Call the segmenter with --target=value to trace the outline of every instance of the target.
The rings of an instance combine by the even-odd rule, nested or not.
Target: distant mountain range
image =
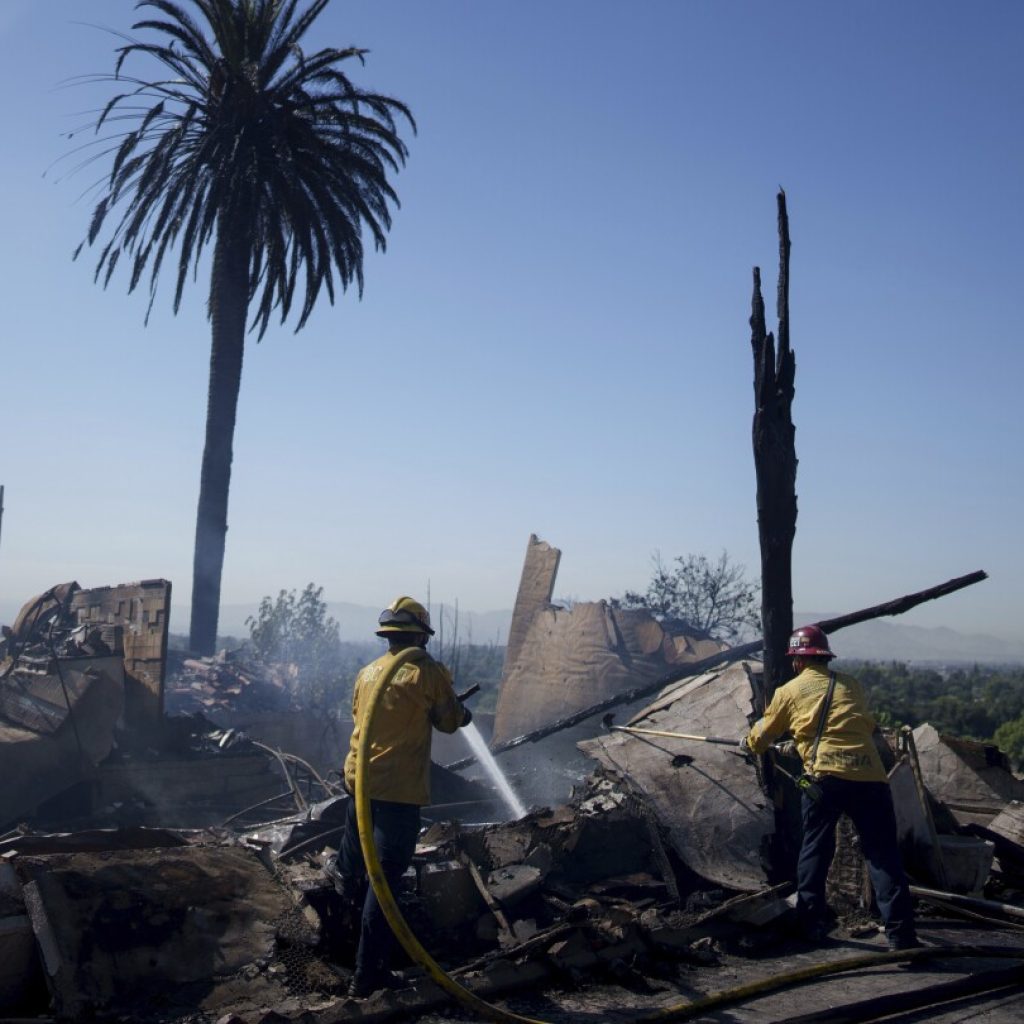
[[[1024,663],[1024,641],[1012,641],[981,634],[968,634],[946,627],[925,627],[902,623],[898,617],[873,620],[838,631],[830,639],[832,648],[839,657],[846,659],[924,663],[1002,663],[1015,664]],[[796,623],[822,621],[837,613],[795,613]]]
[[[897,617],[877,620],[846,628],[834,635],[834,651],[844,659],[891,661],[895,660],[919,663],[1024,663],[1024,641],[1011,641],[980,634],[968,634],[945,627],[924,627],[901,623]],[[511,609],[478,613],[460,609],[458,630],[461,641],[483,644],[494,643],[505,644],[512,615]],[[329,614],[338,619],[343,640],[361,640],[372,636],[377,624],[378,609],[346,602],[333,602],[328,604]],[[256,606],[228,605],[222,608],[220,632],[225,635],[247,636],[248,630],[244,624],[247,616],[255,614]],[[796,624],[825,620],[839,613],[797,612],[794,617]],[[445,606],[445,630],[450,634],[454,609]],[[185,621],[185,609],[175,609],[171,624]],[[436,629],[440,615],[436,606],[432,611]]]
[[[946,627],[923,627],[902,623],[898,617],[875,620],[842,630],[833,636],[834,651],[844,659],[872,660],[946,664],[955,663],[1024,663],[1024,640],[1013,641],[980,634],[969,634]],[[459,609],[458,634],[462,642],[505,644],[512,615],[511,610],[476,612]],[[338,620],[343,641],[356,641],[371,638],[376,627],[379,609],[348,602],[330,602],[328,608],[329,614]],[[257,604],[222,605],[219,631],[222,636],[247,637],[246,618],[256,614]],[[172,607],[171,630],[176,633],[186,633],[188,606]],[[0,622],[11,623],[21,606],[0,600]],[[797,612],[794,622],[805,623],[827,619],[837,613]],[[446,641],[451,639],[455,609],[446,606],[444,612]],[[432,609],[436,627],[440,618],[437,606]]]
[[[504,646],[512,616],[511,610],[478,613],[459,609],[457,624],[459,641],[480,644],[496,643]],[[327,602],[328,614],[338,620],[343,641],[360,641],[372,638],[377,627],[381,609],[347,602]],[[222,606],[218,631],[222,635],[244,637],[250,633],[244,621],[257,613],[257,605],[230,604]],[[188,608],[173,606],[171,630],[184,633],[188,615]],[[455,623],[455,608],[444,605],[444,627],[447,644]],[[439,632],[441,615],[437,605],[431,608],[434,629]]]

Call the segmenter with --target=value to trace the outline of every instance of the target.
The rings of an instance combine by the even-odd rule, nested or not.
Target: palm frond
[[[294,315],[298,330],[306,323],[323,291],[333,304],[338,289],[363,288],[364,234],[383,250],[398,197],[390,179],[409,157],[398,124],[417,130],[411,110],[396,98],[361,90],[345,71],[347,63],[365,60],[365,49],[324,47],[305,54],[300,45],[330,0],[167,0],[141,0],[136,6],[145,13],[132,29],[146,38],[122,35],[113,75],[84,77],[89,82],[116,81],[122,88],[101,107],[95,121],[97,148],[83,163],[111,157],[111,164],[83,244],[91,246],[108,233],[95,271],[106,286],[119,264],[129,263],[128,291],[148,279],[151,307],[168,254],[177,251],[172,304],[177,312],[190,276],[196,277],[202,253],[217,234],[226,232],[249,253],[247,296],[251,304],[250,328],[261,338],[275,312],[283,323]],[[126,75],[128,61],[147,61],[165,70],[156,76]]]

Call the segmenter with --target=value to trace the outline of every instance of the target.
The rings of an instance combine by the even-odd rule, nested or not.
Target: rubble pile
[[[268,664],[249,657],[242,651],[222,650],[212,657],[185,657],[172,667],[165,694],[165,708],[168,714],[214,713],[218,711],[283,712],[301,709],[295,695],[298,670],[294,664]]]
[[[41,828],[131,825],[201,827],[220,822],[238,810],[284,794],[286,814],[297,806],[270,755],[250,745],[219,749],[204,739],[215,727],[204,718],[168,717],[165,712],[165,685],[170,584],[162,580],[149,580],[87,590],[74,582],[58,585],[26,603],[11,627],[4,627],[0,680],[0,768],[6,783],[0,791],[0,829],[31,819]]]
[[[248,991],[242,1005],[286,1004],[289,994],[282,951],[297,944],[310,948],[317,940],[315,915],[304,916],[294,893],[268,869],[256,851],[234,841],[166,830],[103,830],[83,835],[19,836],[3,841],[3,888],[23,926],[21,936],[35,940],[19,988],[0,992],[5,1009],[33,1010],[47,997],[57,1019],[76,1020],[85,1016],[128,1014],[130,1019],[176,1019],[186,1011],[236,1002],[240,984]]]
[[[59,1019],[132,1014],[131,1019],[174,1020],[197,1008],[210,1021],[231,1012],[241,1021],[260,1020],[260,1007],[295,1016],[332,1006],[333,1019],[344,1020],[353,1003],[342,998],[358,934],[358,911],[342,903],[319,867],[337,839],[346,796],[270,828],[234,834],[146,829],[95,830],[76,834],[19,834],[0,841],[1,944],[8,965],[23,964],[23,971],[0,994],[2,1006],[28,1013],[48,1001]],[[713,962],[717,943],[739,940],[738,923],[767,918],[766,906],[778,904],[778,892],[730,900],[725,890],[683,888],[656,821],[642,801],[599,773],[573,805],[536,811],[520,822],[475,826],[439,822],[423,833],[401,899],[413,929],[446,969],[468,986],[494,994],[547,980],[577,983],[595,975],[638,986],[658,962]],[[412,970],[407,991],[374,1001],[422,1011],[444,1001],[440,991]]]
[[[338,847],[350,798],[302,757],[222,719],[230,711],[291,718],[292,671],[224,653],[214,658],[183,658],[165,687],[167,583],[152,581],[90,591],[66,583],[29,603],[4,638],[0,677],[0,770],[9,782],[0,801],[0,965],[0,1016],[224,1024],[409,1020],[450,1000],[420,969],[401,962],[400,988],[359,1001],[345,997],[359,934],[359,908],[341,898],[323,867]],[[793,781],[768,758],[754,764],[721,738],[742,736],[763,705],[761,664],[736,659],[631,699],[621,727],[593,716],[570,721],[560,743],[518,749],[537,775],[572,777],[573,791],[511,823],[492,820],[499,806],[490,789],[435,764],[416,855],[396,894],[413,932],[448,973],[481,998],[611,986],[608,1005],[629,1004],[615,1019],[631,1019],[722,984],[700,974],[724,965],[732,978],[809,956],[792,933],[792,859],[798,801]],[[905,861],[913,877],[924,934],[960,913],[1024,932],[1024,787],[994,748],[943,737],[926,725],[893,736],[885,753]],[[644,679],[705,649],[599,605],[578,605],[572,614],[549,607],[558,551],[531,541],[534,563],[516,607],[518,654],[509,672],[520,696],[505,705],[506,731],[607,698],[631,664]],[[841,823],[829,889],[838,942],[862,953],[881,950],[868,878],[854,831]],[[534,654],[541,685],[535,706],[525,691]],[[1007,942],[1024,957],[1024,937],[1007,930]],[[762,1020],[792,1020],[789,1005]],[[571,744],[575,762],[550,754]],[[345,746],[330,736],[337,760]]]
[[[11,627],[4,627],[4,656],[0,664],[0,773],[6,782],[0,795],[0,823],[30,812],[47,799],[85,778],[113,749],[115,728],[124,715],[126,686],[122,626],[79,621],[74,602],[81,592],[76,582],[55,587],[27,603]]]
[[[337,842],[347,797],[340,797],[270,827],[236,833],[125,829],[50,835],[22,833],[0,840],[0,1001],[6,1013],[37,1014],[48,1005],[59,1020],[89,1018],[195,1022],[328,1021],[406,1019],[443,1005],[448,998],[416,968],[404,970],[405,987],[358,1003],[344,996],[358,934],[358,911],[341,901],[320,867]],[[546,986],[610,984],[637,997],[698,971],[739,958],[759,958],[788,949],[789,884],[739,893],[703,879],[678,858],[651,804],[600,769],[572,804],[535,811],[518,822],[476,826],[440,821],[423,832],[399,899],[419,940],[458,982],[487,999]]]

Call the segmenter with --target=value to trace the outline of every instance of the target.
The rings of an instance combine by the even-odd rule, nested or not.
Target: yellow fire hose
[[[369,695],[357,748],[355,797],[359,838],[369,880],[392,931],[409,957],[423,968],[437,985],[485,1019],[503,1024],[548,1024],[543,1021],[519,1015],[488,1003],[450,977],[419,942],[404,918],[386,880],[375,846],[367,782],[373,719],[379,698],[399,669],[417,655],[418,647],[398,652]],[[636,1021],[660,1022],[685,1020],[714,1007],[720,1007],[816,978],[847,971],[931,958],[988,957],[1024,959],[1024,950],[1010,947],[957,947],[932,947],[896,952],[866,954],[805,967],[783,974],[777,974],[693,1000],[667,1006],[636,1017]]]
[[[539,1021],[503,1010],[484,1001],[449,976],[420,943],[404,919],[387,882],[375,847],[367,780],[373,719],[380,696],[399,669],[419,653],[419,648],[409,648],[399,652],[369,695],[357,749],[355,794],[359,839],[369,879],[382,910],[396,938],[413,961],[422,966],[433,981],[464,1005],[474,1010],[487,1020],[498,1022],[523,1022],[527,1024],[546,1024]]]

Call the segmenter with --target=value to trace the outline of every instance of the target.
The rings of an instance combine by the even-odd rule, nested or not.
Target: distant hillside
[[[898,617],[875,620],[846,628],[833,635],[833,649],[840,657],[862,660],[898,661],[924,663],[965,663],[1014,664],[1024,663],[1024,641],[1011,641],[980,634],[967,634],[945,627],[924,627],[901,623]],[[796,613],[794,620],[798,623],[821,621],[838,613]]]
[[[471,612],[459,609],[458,630],[460,640],[480,644],[505,643],[512,614],[510,610],[487,612]],[[346,641],[357,641],[373,637],[381,609],[347,602],[328,602],[328,613],[338,621],[342,639]],[[247,618],[256,614],[258,606],[254,604],[230,604],[222,606],[218,631],[221,635],[248,636],[249,631],[245,624]],[[172,610],[172,630],[185,633],[188,614],[187,607],[174,606]],[[445,622],[446,642],[449,637],[455,610],[445,605]],[[432,608],[434,629],[438,631],[440,616],[438,606]]]
[[[980,634],[968,634],[945,627],[924,627],[903,623],[897,618],[876,620],[847,628],[835,634],[833,647],[841,657],[860,660],[897,660],[909,662],[1015,664],[1024,662],[1024,641],[1010,641]],[[511,610],[472,612],[459,609],[459,634],[462,639],[482,644],[494,642],[504,645],[511,620]],[[356,640],[372,635],[377,623],[378,609],[345,602],[329,603],[330,614],[339,620],[343,640]],[[242,636],[248,635],[243,623],[246,617],[255,613],[255,606],[235,606],[222,608],[221,632]],[[838,613],[796,612],[793,620],[798,624],[826,619]],[[446,609],[446,623],[450,621],[453,609]],[[434,608],[435,627],[439,612]]]
[[[834,648],[840,657],[859,660],[900,661],[920,663],[943,663],[1024,664],[1024,640],[1007,640],[979,634],[970,634],[944,627],[923,627],[904,623],[898,618],[876,620],[844,629],[834,635]],[[459,609],[459,635],[461,640],[481,644],[506,643],[512,610],[475,612]],[[330,614],[338,620],[343,641],[357,641],[371,637],[376,627],[379,609],[348,602],[331,602],[328,606]],[[219,631],[221,635],[248,636],[245,620],[256,613],[257,603],[247,604],[227,604],[222,607]],[[171,630],[176,633],[187,632],[188,609],[186,605],[175,605],[172,610]],[[20,608],[20,604],[0,600],[0,622],[11,623]],[[826,619],[838,613],[796,612],[794,620],[798,624]],[[446,632],[450,634],[450,624],[454,609],[445,607]],[[433,611],[436,626],[439,615],[436,605]]]
[[[1015,642],[979,634],[967,634],[945,627],[923,627],[903,623],[897,618],[877,620],[847,628],[834,635],[835,650],[841,657],[862,660],[934,662],[1024,663],[1024,641]],[[459,634],[462,639],[484,644],[495,642],[504,645],[511,619],[511,610],[472,612],[459,609]],[[329,603],[330,614],[339,620],[343,640],[355,640],[372,635],[376,625],[378,609],[346,602]],[[222,608],[221,632],[242,636],[248,633],[244,626],[245,617],[255,613],[255,606],[234,605]],[[794,618],[797,624],[827,619],[838,613],[796,612]],[[446,623],[450,620],[453,609],[446,609]],[[435,625],[439,614],[435,607]]]

